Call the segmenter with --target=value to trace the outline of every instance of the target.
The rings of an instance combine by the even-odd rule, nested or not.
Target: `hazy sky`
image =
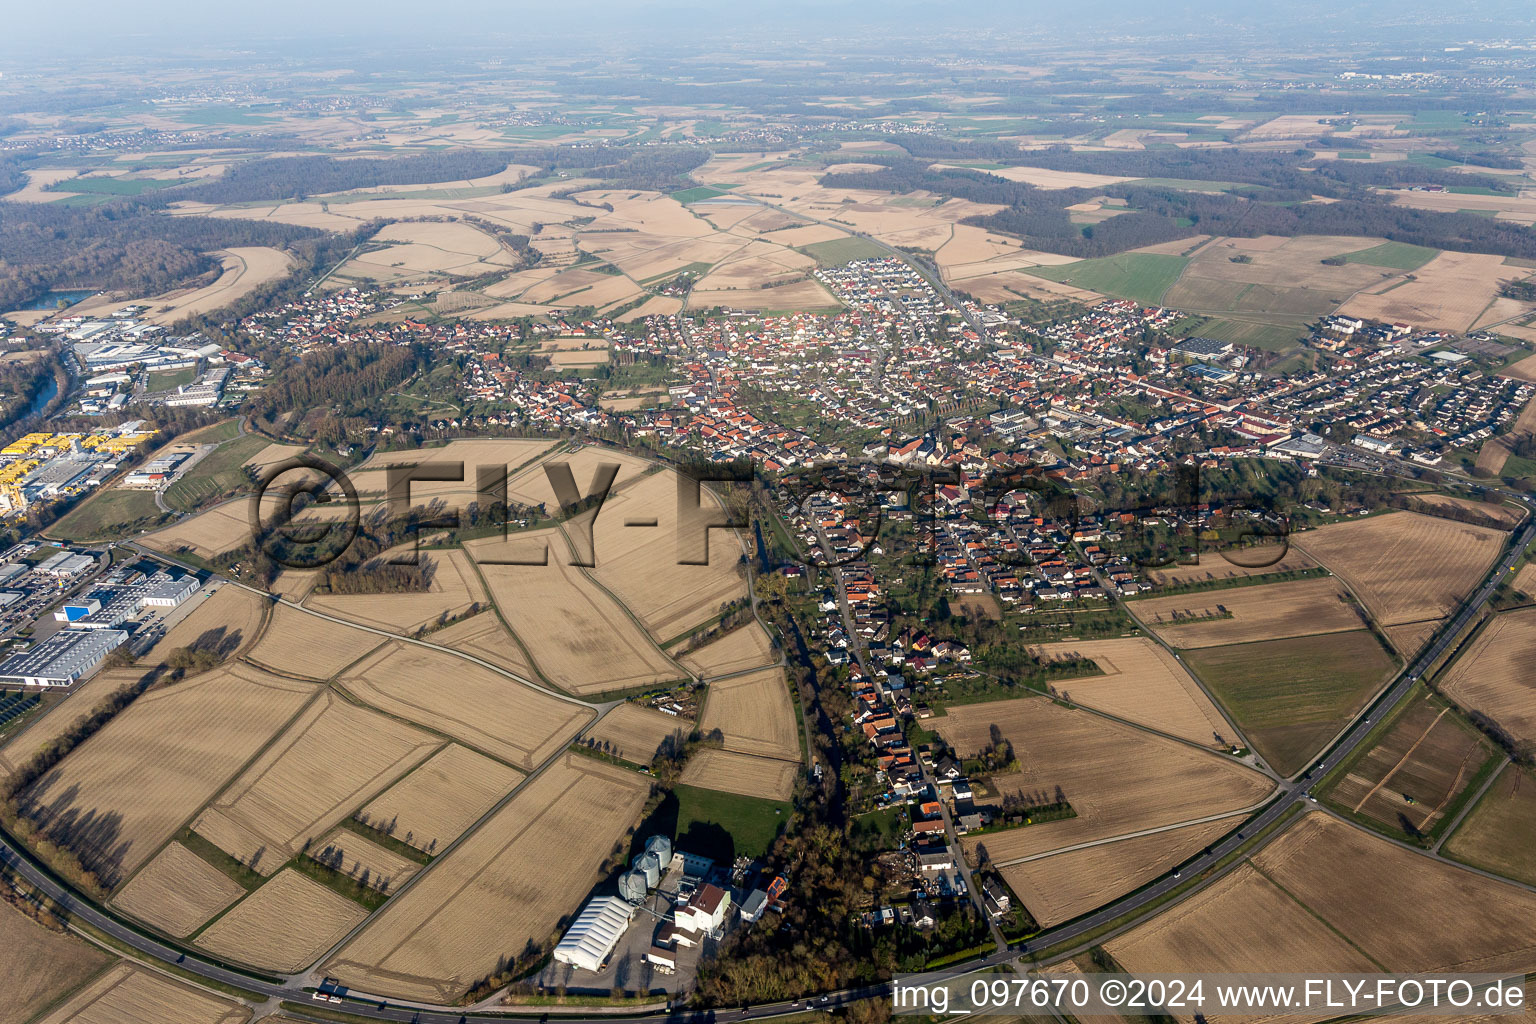
[[[840,40],[861,51],[882,40],[975,37],[979,46],[990,36],[1025,37],[1043,32],[1189,33],[1220,38],[1281,29],[1304,33],[1314,25],[1321,35],[1356,31],[1363,44],[1413,22],[1431,40],[1438,29],[1450,40],[1501,33],[1529,37],[1536,5],[1527,0],[1236,0],[932,0],[628,0],[453,0],[447,4],[408,0],[138,0],[75,0],[62,9],[43,3],[12,0],[0,7],[0,50],[15,58],[29,53],[40,58],[84,47],[127,56],[146,51],[264,48],[276,41],[291,46],[496,44],[513,46],[524,36],[550,43],[664,44],[669,38],[730,44],[809,39],[834,47]]]

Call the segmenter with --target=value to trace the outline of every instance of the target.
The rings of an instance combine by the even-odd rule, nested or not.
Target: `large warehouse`
[[[0,664],[0,681],[50,688],[63,688],[95,670],[113,649],[125,642],[129,635],[126,631],[111,629],[88,630],[62,629],[24,653],[13,655]]]
[[[631,904],[617,897],[610,896],[595,899],[587,904],[555,949],[553,955],[554,960],[584,970],[598,972],[631,923],[635,909]]]

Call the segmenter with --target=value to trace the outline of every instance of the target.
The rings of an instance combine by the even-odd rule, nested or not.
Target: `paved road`
[[[1081,919],[1041,933],[1028,942],[935,973],[939,977],[958,977],[984,967],[1008,963],[1032,951],[1080,940],[1098,928],[1157,901],[1186,882],[1185,876],[1211,875],[1198,879],[1197,890],[1235,868],[1240,861],[1218,868],[1218,862],[1308,798],[1310,785],[1353,753],[1365,739],[1378,715],[1401,700],[1491,597],[1496,587],[1536,535],[1535,517],[1516,533],[1508,553],[1501,558],[1481,587],[1466,602],[1454,620],[1373,705],[1370,716],[1357,721],[1298,781],[1282,784],[1279,797],[1236,833],[1216,844],[1174,873]],[[301,975],[275,982],[252,977],[168,945],[129,927],[65,888],[11,844],[9,837],[0,836],[0,864],[6,865],[77,918],[151,959],[172,965],[209,980],[273,998],[311,1004]],[[735,1010],[669,1015],[676,1020],[703,1024],[749,1020],[796,1012],[807,1007],[824,1008],[890,992],[888,983],[790,1003],[776,1003]],[[459,1008],[393,1004],[386,1000],[348,1001],[345,1010],[358,1016],[385,1021],[415,1021],[427,1024],[492,1019],[502,1015],[480,1011],[469,1014]],[[554,1010],[560,1020],[594,1024],[652,1021],[665,1014],[571,1016]]]

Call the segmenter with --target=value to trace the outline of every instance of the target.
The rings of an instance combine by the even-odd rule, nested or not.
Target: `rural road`
[[[1092,914],[1038,934],[1027,942],[934,973],[935,978],[962,976],[981,968],[1011,963],[1036,950],[1066,948],[1089,939],[1098,930],[1188,887],[1178,899],[1202,888],[1239,866],[1240,858],[1222,866],[1220,862],[1307,801],[1310,785],[1352,754],[1365,741],[1373,726],[1362,716],[1296,781],[1282,784],[1278,796],[1243,827],[1152,884],[1105,906]],[[216,983],[274,999],[311,1005],[303,974],[278,980],[243,973],[192,952],[184,952],[124,923],[68,888],[14,845],[8,836],[0,836],[0,862],[79,920],[144,957]],[[1514,534],[1508,552],[1498,560],[1480,588],[1469,597],[1453,620],[1376,701],[1367,714],[1374,718],[1403,699],[1491,597],[1497,586],[1536,535],[1535,517]],[[668,1019],[690,1024],[716,1024],[773,1017],[813,1008],[822,1009],[890,992],[888,983],[808,999],[711,1012],[657,1012],[630,1015],[565,1013],[562,1007],[548,1007],[548,1016],[584,1024],[618,1024]],[[346,999],[345,1012],[361,1018],[434,1024],[539,1016],[538,1009],[510,1013],[392,1002],[357,994]]]

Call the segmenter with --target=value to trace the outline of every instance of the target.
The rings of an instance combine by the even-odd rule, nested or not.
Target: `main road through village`
[[[1259,835],[1310,799],[1310,785],[1356,750],[1371,731],[1371,718],[1402,700],[1492,596],[1496,588],[1536,535],[1535,515],[1521,528],[1479,589],[1464,602],[1459,613],[1336,742],[1297,780],[1283,783],[1267,805],[1239,829],[1156,882],[1089,915],[1037,934],[1027,942],[932,973],[933,980],[962,976],[986,967],[1031,961],[1031,951],[1069,949],[1116,922],[1128,926],[1137,911],[1189,896],[1234,869],[1243,858],[1220,863],[1246,845],[1258,846],[1270,837]],[[52,899],[75,918],[142,956],[223,986],[231,986],[273,1001],[286,1000],[302,1005],[310,1001],[304,974],[273,980],[238,971],[160,941],[123,923],[65,886],[4,836],[0,836],[0,862]],[[885,983],[792,1001],[710,1011],[659,1011],[634,1015],[568,1013],[552,1006],[547,1015],[579,1024],[619,1024],[667,1019],[683,1022],[737,1022],[832,1007],[851,1001],[890,994],[891,984]],[[542,1015],[537,1009],[502,1012],[412,1003],[350,992],[342,1007],[327,1006],[360,1018],[438,1024]]]

